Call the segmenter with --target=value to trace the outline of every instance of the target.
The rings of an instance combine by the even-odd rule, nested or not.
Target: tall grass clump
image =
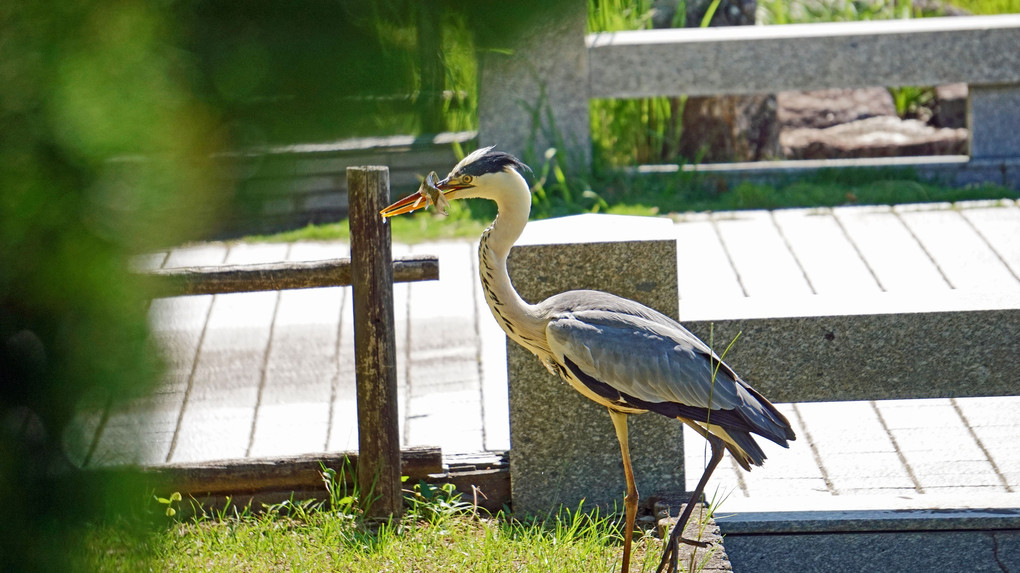
[[[352,572],[417,571],[425,573],[453,571],[563,573],[611,573],[619,569],[622,518],[583,505],[551,512],[542,518],[532,516],[519,519],[504,511],[491,515],[467,503],[452,485],[421,482],[405,488],[405,516],[383,522],[364,519],[364,491],[349,479],[353,474],[346,465],[337,471],[322,468],[326,494],[322,500],[287,500],[273,504],[238,504],[229,499],[217,506],[204,505],[194,498],[182,501],[180,495],[154,496],[136,516],[91,525],[83,545],[71,549],[81,556],[79,570],[86,571],[292,571],[348,571]],[[648,572],[656,568],[662,543],[649,532],[635,539],[632,571]],[[699,550],[687,561],[691,571],[698,571],[712,554],[711,550]],[[157,522],[158,527],[139,526],[140,521]]]
[[[682,115],[682,101],[675,98],[657,97],[653,98],[592,100],[590,105],[593,154],[596,167],[606,167],[670,161],[676,159],[681,131],[679,119]],[[648,0],[629,2],[621,0],[588,0],[588,31],[592,33],[648,29],[652,28],[652,2]],[[681,2],[676,13],[682,17],[685,11]],[[683,22],[673,22],[681,26]]]

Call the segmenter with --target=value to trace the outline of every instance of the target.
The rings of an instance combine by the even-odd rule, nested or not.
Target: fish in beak
[[[449,203],[447,195],[464,187],[452,183],[449,177],[441,181],[433,170],[426,176],[417,192],[397,201],[379,212],[385,218],[407,213],[433,205],[439,213],[446,216]]]

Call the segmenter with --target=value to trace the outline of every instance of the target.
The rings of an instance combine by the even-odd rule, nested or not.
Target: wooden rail
[[[443,471],[439,449],[409,453],[402,469],[399,436],[393,283],[438,279],[438,259],[434,256],[413,256],[392,260],[390,227],[378,213],[389,203],[390,187],[388,168],[379,166],[347,167],[347,181],[350,197],[351,258],[320,261],[164,269],[144,273],[155,285],[153,291],[157,296],[216,294],[352,285],[359,441],[356,475],[365,498],[367,516],[385,519],[402,514],[401,474],[420,478]],[[283,490],[299,491],[322,490],[319,461],[335,467],[353,459],[352,453],[305,456],[285,459],[214,462],[182,467],[169,466],[149,472],[175,489],[196,496],[226,499],[239,494],[272,502],[261,493],[282,494]]]
[[[339,452],[268,458],[209,461],[194,463],[170,464],[146,469],[144,473],[152,482],[161,483],[163,487],[197,497],[208,496],[227,496],[265,492],[286,492],[298,490],[314,490],[325,492],[321,475],[322,466],[335,470],[347,485],[352,485],[359,465],[359,452]],[[443,471],[441,450],[437,447],[407,449],[401,453],[401,472],[415,482]]]
[[[341,286],[351,286],[352,282],[352,263],[350,257],[317,261],[195,267],[186,267],[153,270],[146,273],[156,281],[155,291],[161,296],[216,294]],[[392,273],[394,282],[408,282],[430,280],[437,280],[439,275],[438,258],[430,255],[404,256],[393,261]]]
[[[253,459],[247,458],[171,464],[146,468],[137,484],[144,488],[139,495],[147,495],[154,490],[163,495],[179,491],[185,499],[194,498],[204,508],[221,510],[232,505],[239,508],[250,507],[254,512],[267,505],[289,500],[324,500],[329,494],[323,483],[322,468],[336,471],[337,485],[349,491],[355,484],[361,462],[359,452],[336,452]],[[422,481],[435,485],[451,483],[478,507],[494,512],[511,503],[508,452],[490,452],[444,456],[439,447],[413,447],[400,451],[400,474],[407,477],[407,489]],[[122,467],[105,467],[94,471],[111,477],[125,472]],[[178,509],[187,511],[186,503]]]

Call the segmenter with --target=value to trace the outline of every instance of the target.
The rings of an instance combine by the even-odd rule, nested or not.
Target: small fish
[[[432,171],[426,176],[421,185],[418,192],[427,199],[428,205],[434,205],[437,211],[444,216],[448,214],[447,210],[450,205],[444,194],[437,186],[439,179],[435,171]]]

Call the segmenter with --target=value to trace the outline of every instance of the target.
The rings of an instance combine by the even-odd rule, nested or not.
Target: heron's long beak
[[[397,201],[380,211],[381,215],[386,218],[408,213],[427,207],[429,203],[427,196],[420,190],[419,191]],[[451,198],[452,193],[466,187],[452,183],[448,177],[436,184],[436,189],[440,190],[446,197]]]
[[[427,197],[419,192],[416,192],[397,201],[380,211],[381,215],[386,218],[411,212],[427,206]]]

